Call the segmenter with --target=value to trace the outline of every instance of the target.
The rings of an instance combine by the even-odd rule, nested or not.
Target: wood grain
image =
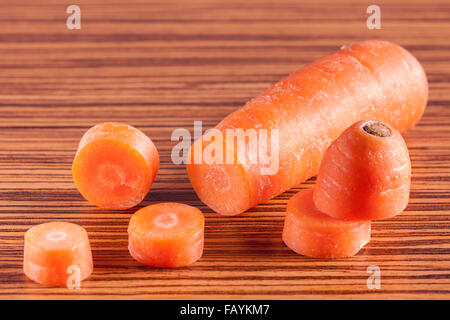
[[[332,298],[396,299],[401,298],[450,298],[450,2],[441,0],[378,1],[382,11],[382,30],[368,30],[365,24],[369,2],[352,0],[338,1],[263,0],[255,1],[228,0],[224,1],[191,0],[157,1],[76,1],[82,10],[82,30],[68,30],[65,25],[67,4],[56,0],[31,1],[15,0],[0,8],[0,299],[75,299],[96,298],[100,299],[263,298],[275,299]],[[296,191],[313,186],[313,179],[238,217],[221,217],[199,202],[190,185],[184,167],[175,165],[170,161],[170,150],[177,143],[170,140],[171,132],[178,127],[192,130],[194,120],[203,120],[204,129],[214,126],[219,120],[276,81],[307,63],[334,50],[343,44],[370,38],[380,38],[403,44],[422,62],[429,78],[430,88],[429,104],[421,123],[405,134],[413,164],[413,181],[411,199],[406,211],[396,218],[373,223],[373,240],[354,258],[331,261],[312,259],[296,255],[283,245],[280,237],[286,203]],[[199,207],[206,215],[206,237],[204,257],[194,265],[176,270],[156,269],[139,265],[128,255],[126,231],[131,212],[103,211],[88,204],[76,190],[71,177],[71,163],[80,137],[87,128],[101,121],[122,121],[138,127],[151,137],[160,151],[161,169],[151,192],[139,207],[162,201],[178,201]],[[93,250],[95,271],[79,290],[42,287],[27,279],[22,272],[23,234],[31,225],[56,220],[79,223],[88,230]],[[381,290],[368,290],[366,267],[377,264],[381,269]]]

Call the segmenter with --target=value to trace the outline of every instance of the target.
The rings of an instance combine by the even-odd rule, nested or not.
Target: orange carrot
[[[243,107],[231,114],[215,127],[225,134],[226,129],[279,129],[279,170],[274,175],[263,175],[261,169],[261,162],[254,164],[248,163],[236,158],[234,164],[213,163],[191,163],[187,165],[189,178],[198,196],[204,203],[217,212],[228,215],[238,214],[281,193],[313,176],[317,173],[323,154],[330,144],[348,127],[355,122],[367,118],[385,122],[402,132],[414,125],[420,118],[424,111],[428,94],[428,87],[425,74],[419,62],[408,52],[398,45],[383,41],[374,40],[357,43],[343,48],[337,52],[314,62],[277,83],[259,96],[250,101]],[[222,145],[222,141],[209,140],[204,137],[193,144],[191,148],[191,156],[200,150],[200,154],[212,144]],[[258,158],[247,142],[248,158]],[[225,148],[224,152],[231,152]]]
[[[353,256],[366,244],[370,241],[370,234],[371,226],[370,221],[355,221],[351,222],[335,219],[317,210],[313,201],[313,189],[308,189],[299,192],[289,200],[286,213],[283,234],[283,240],[286,245],[296,253],[316,258],[326,258],[333,259]]]
[[[129,241],[129,251],[132,257],[143,264],[156,267],[162,267],[171,268],[187,266],[198,260],[201,256],[203,251],[204,233],[204,217],[200,210],[188,205],[177,203],[161,203],[148,206],[139,210],[131,217],[128,229]]]
[[[75,184],[84,198],[101,208],[110,209],[128,209],[140,203],[148,193],[157,173],[159,166],[159,159],[158,152],[152,141],[143,133],[137,129],[126,124],[116,123],[102,123],[91,128],[82,136],[73,164],[72,171]]]
[[[405,141],[399,132],[385,123],[374,121],[359,121],[344,131],[341,136],[332,143],[325,153],[317,177],[317,181],[313,197],[316,207],[321,211],[336,219],[357,220],[371,220],[387,218],[397,215],[404,210],[408,202],[411,177],[411,165],[408,151]]]
[[[75,275],[74,281],[81,281],[89,277],[93,269],[92,255],[87,233],[84,228],[76,224],[64,222],[51,222],[34,226],[25,233],[24,262],[23,266],[24,272],[29,278],[38,283],[50,286],[66,286],[68,278],[72,275]]]

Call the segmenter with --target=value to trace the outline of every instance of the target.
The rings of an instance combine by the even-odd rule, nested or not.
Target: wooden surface
[[[377,2],[382,8],[382,30],[367,30],[365,9],[373,2],[357,1],[256,1],[226,0],[220,2],[203,0],[169,1],[76,1],[82,11],[82,30],[67,30],[65,24],[67,3],[55,0],[31,1],[16,0],[2,3],[0,12],[0,298],[26,299],[35,298],[142,298],[165,299],[196,298],[282,298],[287,299],[310,298],[420,298],[450,298],[450,284],[450,2],[422,0]],[[193,129],[193,120],[203,120],[204,128],[210,128],[226,115],[287,74],[347,43],[370,38],[383,38],[404,45],[422,62],[429,78],[430,88],[429,104],[422,121],[405,135],[414,167],[411,199],[406,211],[396,218],[373,223],[372,241],[353,258],[333,261],[312,259],[293,254],[280,240],[286,202],[298,190],[313,186],[313,179],[238,217],[223,217],[214,213],[199,201],[189,183],[184,166],[173,165],[169,152],[176,143],[169,140],[175,128]],[[151,192],[139,207],[162,201],[178,201],[199,207],[206,215],[206,235],[204,255],[195,265],[177,270],[164,270],[141,266],[131,258],[127,250],[127,224],[134,209],[124,212],[104,211],[90,205],[78,193],[71,179],[71,164],[79,139],[85,130],[96,123],[109,120],[126,122],[140,128],[153,139],[160,152],[161,168]],[[31,225],[55,220],[75,222],[89,230],[96,269],[80,290],[45,288],[30,281],[22,274],[23,234]],[[366,267],[377,264],[381,269],[381,290],[368,290]]]

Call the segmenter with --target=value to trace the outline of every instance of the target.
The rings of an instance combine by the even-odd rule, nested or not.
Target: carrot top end
[[[362,129],[367,133],[374,136],[381,137],[388,137],[392,136],[392,132],[390,128],[383,123],[378,121],[367,121],[369,122],[365,122],[362,126]]]

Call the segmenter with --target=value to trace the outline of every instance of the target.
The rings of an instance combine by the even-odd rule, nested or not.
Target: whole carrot
[[[421,117],[427,102],[428,88],[425,74],[419,62],[407,51],[398,45],[385,41],[371,40],[344,47],[335,53],[317,60],[277,83],[220,122],[216,127],[225,137],[227,129],[279,129],[279,170],[274,174],[263,174],[261,169],[266,164],[245,162],[242,157],[234,157],[235,163],[205,162],[192,161],[187,167],[188,174],[194,189],[201,200],[216,212],[227,215],[236,215],[259,203],[263,202],[306,180],[317,173],[320,162],[326,149],[347,127],[359,120],[372,119],[384,122],[402,132],[414,125]],[[223,146],[223,141],[211,138],[207,135],[192,144],[190,159],[198,150],[201,154],[212,145],[223,148],[225,152],[236,151]],[[258,159],[256,152],[245,142],[246,158]]]
[[[376,121],[358,121],[343,132],[331,145],[324,154],[317,177],[313,198],[316,206],[319,210],[334,218],[350,220],[371,220],[387,218],[397,215],[404,210],[408,202],[411,178],[411,165],[408,151],[405,141],[399,132],[386,124]]]
[[[137,129],[126,124],[109,122],[99,124],[91,128],[83,135],[73,162],[72,171],[74,181],[79,191],[87,200],[101,208],[110,209],[125,209],[133,207],[142,201],[149,191],[158,171],[159,165],[159,157],[158,152],[150,138]]]

